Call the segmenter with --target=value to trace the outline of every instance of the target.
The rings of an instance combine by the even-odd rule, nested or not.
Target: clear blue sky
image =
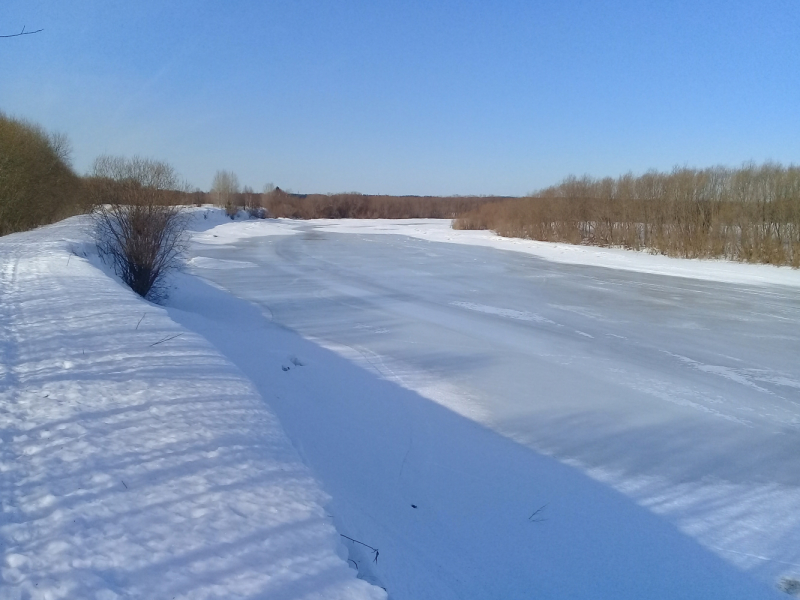
[[[800,163],[800,0],[582,1],[322,1],[4,0],[0,3],[0,35],[40,27],[43,33],[0,41],[0,110],[66,133],[72,141],[75,168],[83,173],[99,153],[141,155],[169,160],[192,184],[207,190],[216,169],[233,169],[243,183],[259,189],[267,182],[302,192],[354,191],[400,194],[524,194],[572,174],[615,175],[676,166],[738,165],[746,160]]]

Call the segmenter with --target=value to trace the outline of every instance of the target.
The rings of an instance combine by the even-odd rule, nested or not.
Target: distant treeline
[[[748,164],[736,169],[719,167],[704,169],[676,168],[671,173],[649,172],[638,177],[630,174],[617,178],[570,177],[529,197],[512,199],[481,206],[457,218],[452,225],[457,229],[489,229],[504,236],[556,242],[641,249],[670,256],[693,258],[723,258],[741,261],[800,267],[800,167],[768,163],[761,165]]]
[[[73,172],[69,160],[70,148],[66,136],[46,132],[38,125],[0,114],[0,235],[27,230],[87,211],[98,205],[124,204],[128,198],[146,195],[149,203],[157,205],[183,205],[211,203],[224,207],[231,217],[244,208],[252,215],[301,219],[325,218],[390,219],[413,218],[454,218],[492,202],[507,198],[362,195],[358,193],[326,194],[293,194],[269,185],[260,194],[247,187],[240,189],[236,175],[226,171],[218,172],[211,192],[194,191],[186,184],[177,185],[181,189],[164,189],[147,181],[154,171],[135,173],[126,179],[108,177],[105,173],[115,171],[111,167],[127,164],[123,157],[100,156],[90,173],[82,177]],[[144,160],[135,159],[130,165],[151,164]],[[165,168],[168,164],[157,162]]]
[[[484,197],[450,197],[367,195],[356,193],[299,195],[286,193],[278,188],[272,192],[262,195],[261,205],[267,210],[270,216],[303,219],[325,218],[382,219],[432,218],[451,219],[490,203],[500,200],[500,198]]]
[[[239,186],[235,174],[219,171],[211,192],[192,191],[184,184],[180,190],[159,188],[155,202],[168,205],[212,203],[224,207],[231,216],[243,208],[257,217],[389,219],[414,218],[448,218],[456,229],[490,229],[505,236],[557,242],[642,249],[671,256],[695,258],[717,258],[800,267],[800,167],[767,163],[734,169],[719,167],[704,169],[675,168],[671,173],[654,172],[611,178],[570,177],[527,198],[459,196],[449,197],[365,195],[357,193],[327,194],[293,194],[267,184],[262,194]],[[0,235],[29,229],[89,210],[95,205],[119,202],[139,180],[127,182],[104,178],[102,168],[83,178],[74,173],[69,163],[69,145],[66,137],[47,133],[37,125],[0,114]],[[120,161],[118,157],[100,157],[95,166]]]

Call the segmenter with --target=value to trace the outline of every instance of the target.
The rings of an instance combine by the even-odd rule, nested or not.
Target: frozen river
[[[194,244],[191,271],[256,305],[274,322],[295,331],[381,375],[529,447],[558,458],[622,492],[672,522],[728,560],[767,579],[800,565],[800,291],[788,287],[723,283],[580,265],[559,264],[521,253],[476,246],[438,243],[406,236],[338,233],[298,222],[296,234],[246,238],[220,246]]]

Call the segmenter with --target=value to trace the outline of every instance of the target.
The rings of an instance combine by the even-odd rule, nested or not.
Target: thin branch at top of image
[[[42,29],[44,28],[32,31],[25,31],[25,26],[23,26],[22,30],[20,33],[5,35],[0,35],[0,38],[9,38],[35,34],[40,32],[44,30]]]

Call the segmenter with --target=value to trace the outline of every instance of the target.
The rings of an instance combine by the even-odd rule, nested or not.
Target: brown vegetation
[[[615,179],[569,178],[532,196],[482,206],[459,217],[452,225],[457,229],[491,229],[500,235],[546,241],[640,249],[671,256],[694,258],[717,258],[800,267],[800,167],[767,163],[760,166],[749,164],[738,169],[716,168],[702,169],[676,168],[670,173],[649,172],[638,177],[629,174]]]
[[[172,167],[163,162],[135,157],[129,160],[121,157],[102,156],[96,160],[91,181],[92,198],[94,205],[95,238],[100,255],[110,263],[119,277],[135,292],[141,296],[156,301],[166,296],[165,275],[176,266],[185,241],[184,234],[187,222],[181,212],[182,208],[176,201],[183,205],[189,196],[179,190],[180,184]]]
[[[333,194],[294,194],[268,184],[261,194],[246,185],[241,192],[232,190],[225,194],[219,194],[217,190],[223,185],[217,185],[218,173],[215,184],[205,199],[225,209],[228,216],[233,216],[240,210],[246,210],[252,217],[261,217],[304,219],[335,219],[342,218],[365,219],[443,218],[452,219],[488,203],[509,199],[504,197],[452,196],[452,197],[367,195],[356,192]]]
[[[238,201],[241,197],[238,178],[235,173],[225,170],[218,170],[214,177],[210,194],[215,204],[225,208],[226,214],[232,218],[236,215],[239,209]]]
[[[297,195],[288,193],[276,187],[273,191],[262,195],[262,205],[271,217],[280,217],[301,219],[332,218],[376,219],[435,218],[446,218],[451,219],[488,203],[495,202],[499,198],[481,197],[388,196],[384,195],[366,195],[357,193]]]
[[[47,224],[83,211],[80,199],[80,179],[69,166],[69,143],[63,135],[50,135],[38,126],[27,122],[7,117],[0,112],[0,235],[21,231]]]

